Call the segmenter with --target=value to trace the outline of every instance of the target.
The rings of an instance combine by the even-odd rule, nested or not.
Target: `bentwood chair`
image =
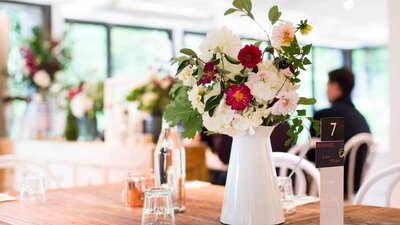
[[[361,184],[363,181],[365,176],[368,171],[370,166],[373,159],[374,147],[375,146],[371,134],[367,133],[361,133],[356,135],[351,138],[346,142],[344,147],[345,151],[345,158],[348,158],[349,162],[348,174],[347,181],[347,200],[351,202],[353,198],[354,186],[354,182],[356,162],[356,158],[358,151],[362,145],[367,145],[367,154],[365,163],[362,169],[361,180]],[[293,146],[288,152],[292,154],[298,155],[302,155],[307,151],[311,149],[315,149],[316,145],[316,141],[317,143],[321,139],[313,137],[308,143]]]
[[[295,194],[300,196],[306,194],[307,187],[307,183],[306,174],[310,175],[319,192],[320,182],[320,171],[316,168],[314,164],[305,159],[301,159],[301,157],[289,153],[277,152],[273,152],[272,155],[274,161],[275,167],[280,169],[279,172],[279,176],[288,176],[288,170],[294,170],[300,161],[300,163],[298,167],[294,173],[296,175],[295,184]]]
[[[6,154],[4,155],[0,155],[0,169],[14,169],[14,174],[15,179],[13,179],[17,181],[20,179],[24,172],[43,172],[45,175],[47,184],[52,184],[52,187],[57,188],[61,187],[60,186],[60,182],[58,178],[52,173],[50,169],[45,166],[38,163],[29,161],[24,159],[17,158],[10,154]],[[18,188],[18,187],[17,183],[16,186],[11,188]],[[16,173],[16,170],[20,171],[18,172],[20,173]]]
[[[346,142],[344,147],[345,151],[345,158],[349,157],[349,162],[347,186],[347,200],[352,202],[354,190],[354,182],[356,162],[356,158],[358,151],[362,145],[367,145],[367,154],[365,160],[366,160],[362,169],[361,174],[361,179],[360,183],[362,184],[365,176],[370,166],[372,160],[374,143],[373,140],[372,135],[368,133],[361,133],[356,135],[351,138]]]
[[[397,174],[389,183],[388,188],[386,191],[385,206],[390,208],[391,204],[391,198],[393,194],[393,192],[397,184],[400,183],[400,164],[397,164],[390,167],[379,172],[371,177],[362,185],[357,194],[355,198],[354,204],[362,204],[366,195],[373,185],[377,183],[377,182],[387,178],[390,176]]]

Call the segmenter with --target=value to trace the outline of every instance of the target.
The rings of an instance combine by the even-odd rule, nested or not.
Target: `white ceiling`
[[[249,25],[251,21],[240,19],[236,16],[223,17],[223,12],[231,5],[231,0],[25,0],[25,1],[44,4],[51,4],[59,9],[58,13],[64,18],[68,18],[138,25],[172,28],[196,31],[206,31],[218,26],[227,25],[237,32],[247,35],[261,35],[256,25]],[[386,44],[388,38],[387,15],[387,0],[381,0],[257,0],[253,0],[253,12],[263,25],[267,25],[267,11],[270,6],[276,4],[283,8],[283,19],[294,20],[308,18],[314,29],[309,38],[313,43],[326,46],[349,48]],[[354,7],[350,9],[344,9],[344,1],[354,1]]]

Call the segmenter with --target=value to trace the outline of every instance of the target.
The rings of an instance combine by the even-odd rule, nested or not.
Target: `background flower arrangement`
[[[77,87],[70,87],[65,97],[67,100],[67,112],[66,123],[64,131],[64,135],[65,139],[70,140],[77,140],[79,135],[83,137],[83,138],[91,140],[96,138],[97,134],[97,122],[96,118],[97,114],[103,112],[104,104],[103,100],[104,96],[104,86],[102,82],[83,82]]]
[[[312,63],[307,57],[311,48],[311,44],[300,46],[296,37],[296,32],[306,36],[312,29],[307,20],[301,21],[296,25],[287,21],[280,20],[281,13],[277,6],[272,7],[267,15],[272,26],[271,35],[257,22],[251,12],[252,6],[251,0],[233,0],[233,8],[226,10],[225,15],[238,13],[251,19],[266,33],[266,41],[257,41],[253,44],[242,47],[241,39],[225,27],[208,33],[200,46],[200,56],[190,49],[182,49],[183,56],[172,59],[173,63],[178,63],[177,80],[170,92],[172,100],[165,110],[164,118],[174,125],[181,124],[184,129],[183,137],[192,137],[197,133],[202,131],[203,126],[211,133],[221,133],[233,136],[240,136],[254,133],[254,129],[263,125],[269,126],[286,121],[290,121],[291,127],[288,132],[289,138],[285,144],[295,143],[299,134],[304,128],[303,119],[312,121],[314,127],[318,132],[318,123],[311,118],[306,116],[306,110],[298,109],[298,105],[315,105],[316,99],[300,97],[297,92],[300,82],[300,70],[306,70],[305,66]],[[268,46],[264,49],[259,48],[262,42],[266,42]]]
[[[127,97],[128,101],[136,102],[138,105],[138,110],[150,113],[154,115],[162,115],[165,109],[169,102],[169,93],[173,83],[173,77],[169,76],[163,79],[159,79],[154,75],[150,76],[149,81],[135,88],[131,91]]]
[[[23,69],[24,77],[23,81],[27,83],[29,87],[31,87],[35,93],[45,96],[54,80],[56,79],[57,73],[65,69],[71,58],[70,52],[68,48],[65,48],[61,42],[57,42],[51,38],[47,36],[43,30],[37,27],[32,30],[33,37],[25,41],[25,46],[21,50],[24,60],[24,67]]]

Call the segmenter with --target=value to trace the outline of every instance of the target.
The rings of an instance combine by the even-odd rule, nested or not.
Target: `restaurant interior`
[[[400,224],[400,99],[400,55],[400,1],[394,0],[217,0],[0,0],[0,224],[257,224]],[[277,88],[271,83],[283,80],[283,84]]]

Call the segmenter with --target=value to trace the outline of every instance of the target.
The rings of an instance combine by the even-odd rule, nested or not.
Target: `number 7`
[[[333,126],[333,128],[331,134],[331,136],[333,136],[336,128],[337,123],[336,122],[333,122],[329,124]]]

